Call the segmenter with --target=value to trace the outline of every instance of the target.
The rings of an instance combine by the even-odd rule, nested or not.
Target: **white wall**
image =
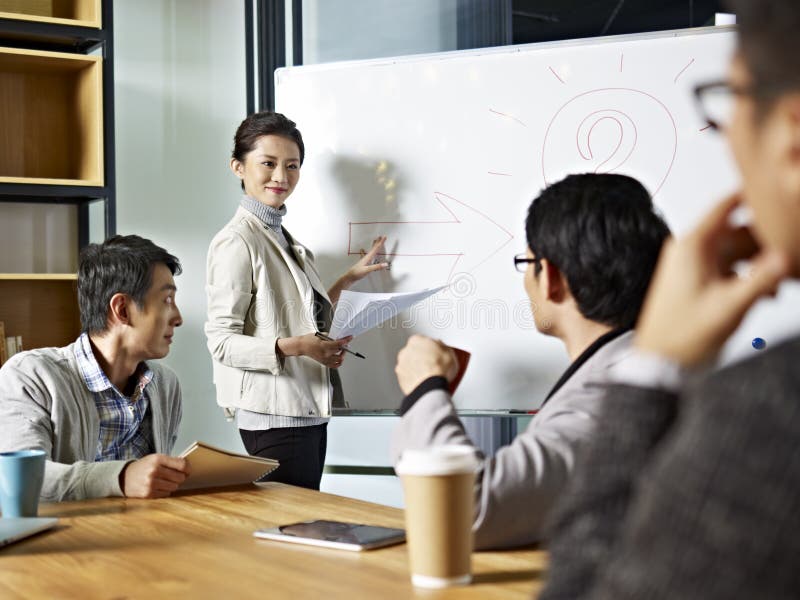
[[[177,372],[183,388],[184,414],[176,452],[196,438],[235,450],[243,450],[234,425],[225,422],[214,400],[210,361],[203,332],[205,316],[205,259],[207,246],[216,231],[230,218],[239,200],[238,185],[227,168],[234,130],[246,113],[244,2],[210,0],[119,0],[114,2],[117,205],[117,229],[120,234],[136,233],[153,240],[180,258],[185,272],[175,280],[179,289],[177,298],[184,320],[166,362]]]

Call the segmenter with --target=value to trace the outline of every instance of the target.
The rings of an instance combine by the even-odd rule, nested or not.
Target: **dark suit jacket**
[[[623,386],[610,387],[604,404],[606,411],[594,436],[579,459],[575,477],[549,528],[550,574],[542,599],[625,598],[704,599],[757,598],[769,599],[800,598],[800,336],[744,362],[726,368],[687,386],[680,394]]]

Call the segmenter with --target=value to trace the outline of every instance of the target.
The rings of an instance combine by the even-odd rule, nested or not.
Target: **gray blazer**
[[[41,498],[45,501],[59,501],[123,495],[119,482],[119,475],[127,460],[94,462],[99,436],[100,422],[93,395],[86,386],[75,357],[74,343],[66,347],[37,349],[14,355],[0,370],[0,452],[32,448],[43,449],[48,455]],[[177,376],[167,367],[148,360],[148,367],[155,373],[147,388],[152,414],[153,441],[156,453],[170,453],[176,439],[181,416],[181,394]]]
[[[591,436],[604,407],[602,401],[604,391],[597,383],[604,380],[609,369],[629,355],[633,332],[628,332],[607,343],[588,359],[550,399],[522,433],[509,445],[501,449],[491,458],[483,458],[475,489],[475,514],[473,529],[476,549],[508,547],[532,543],[541,539],[543,523],[564,488],[573,468],[576,452]],[[421,397],[403,417],[394,434],[392,446],[392,459],[396,463],[405,449],[417,449],[444,444],[471,444],[447,391],[434,390]]]
[[[604,402],[609,407],[596,434],[579,457],[575,472],[547,532],[550,557],[548,585],[540,597],[549,600],[700,599],[704,600],[751,599],[787,600],[800,598],[800,415],[800,336],[747,360],[688,383],[679,393],[624,385],[613,386]]]

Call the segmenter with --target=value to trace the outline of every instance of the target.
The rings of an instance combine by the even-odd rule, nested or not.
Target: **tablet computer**
[[[320,546],[355,551],[361,551],[405,542],[405,533],[403,529],[325,520],[314,520],[265,529],[261,529],[254,532],[255,537],[267,539]]]

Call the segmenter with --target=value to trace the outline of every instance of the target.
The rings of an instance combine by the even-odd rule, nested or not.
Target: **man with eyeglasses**
[[[630,347],[632,332],[664,240],[669,236],[669,228],[655,212],[650,195],[638,181],[628,176],[608,174],[570,175],[547,188],[530,206],[526,222],[528,253],[514,258],[514,266],[524,274],[524,283],[538,331],[561,339],[572,362],[545,399],[541,409],[523,433],[489,459],[480,455],[481,469],[476,480],[474,530],[475,548],[501,548],[527,544],[540,540],[545,519],[571,475],[576,453],[592,435],[599,416],[604,410],[601,388],[595,385],[614,364],[625,361]],[[471,444],[452,402],[447,386],[457,372],[456,356],[448,346],[426,337],[414,335],[397,357],[396,375],[405,397],[401,405],[402,418],[393,440],[393,459],[398,460],[403,451],[444,444]],[[538,398],[530,397],[531,408],[536,406]]]
[[[709,373],[708,366],[757,299],[775,294],[781,280],[800,276],[800,2],[784,0],[731,0],[739,25],[739,43],[726,81],[697,88],[708,123],[725,133],[742,174],[742,192],[716,206],[694,231],[665,249],[639,322],[631,359],[610,374],[615,383],[604,401],[609,410],[576,466],[576,474],[556,512],[551,533],[549,582],[541,599],[701,598],[705,600],[737,598],[800,599],[800,336],[796,335],[800,319],[784,324],[795,336],[743,362]],[[752,228],[733,226],[731,216],[741,201],[751,210]],[[750,275],[737,278],[731,267],[738,260],[750,260]]]

